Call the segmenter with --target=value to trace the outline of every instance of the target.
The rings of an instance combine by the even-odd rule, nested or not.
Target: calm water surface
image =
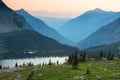
[[[30,62],[34,64],[35,65],[44,64],[42,63],[48,64],[50,59],[52,61],[50,62],[57,63],[55,62],[59,61],[59,64],[63,64],[65,61],[65,59],[69,58],[67,57],[44,57],[40,58],[32,58],[18,59],[8,59],[0,60],[0,65],[2,65],[4,67],[8,67],[9,65],[10,68],[14,67],[17,62],[19,66],[20,65],[23,65],[24,62],[26,64]]]

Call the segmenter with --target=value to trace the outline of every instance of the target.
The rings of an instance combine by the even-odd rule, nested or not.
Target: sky
[[[15,10],[21,9],[22,8],[26,10],[31,11],[33,13],[38,13],[35,15],[37,15],[42,12],[44,15],[44,13],[49,14],[49,12],[52,16],[54,15],[60,17],[74,17],[79,15],[89,10],[94,10],[92,9],[98,8],[109,11],[120,11],[120,0],[3,0],[9,7]]]

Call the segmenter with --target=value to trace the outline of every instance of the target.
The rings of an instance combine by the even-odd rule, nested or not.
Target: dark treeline
[[[2,69],[2,65],[0,65],[0,69]]]
[[[74,69],[77,68],[78,64],[81,62],[87,61],[86,60],[86,55],[87,57],[86,53],[81,51],[80,53],[76,52],[73,54],[69,56],[67,63],[72,65]]]
[[[58,61],[55,63],[52,62],[50,58],[49,63],[44,63],[44,62],[41,64],[35,65],[38,66],[47,66],[51,67],[52,66],[59,65],[59,61]],[[22,65],[18,65],[18,63],[15,64],[16,69],[18,67],[31,66],[35,66],[34,63],[30,62],[28,63],[23,63]]]
[[[105,59],[104,60],[106,59],[107,60],[114,60],[115,58],[119,58],[120,60],[120,55],[116,55],[111,52],[107,53],[106,53],[102,51],[101,51],[97,54],[89,54],[83,51],[79,51],[81,52],[76,52],[68,57],[67,64],[71,64],[73,67],[74,68],[78,68],[76,67],[80,64],[78,63],[84,62],[90,59],[96,60],[96,61]]]
[[[31,72],[28,77],[27,80],[35,80],[33,78],[34,72]]]
[[[11,51],[3,53],[0,53],[0,59],[17,59],[30,58],[43,57],[51,57],[49,56],[56,57],[61,57],[70,55],[66,53],[71,53],[69,52],[64,52],[60,51],[62,52],[57,51],[59,52],[55,51],[57,52],[47,50],[43,51],[33,51],[33,54],[31,54],[28,52],[21,51],[17,50],[19,51]],[[8,55],[9,55],[9,56],[8,57]]]
[[[51,58],[48,63],[43,62],[42,64],[33,65],[35,64],[31,62],[25,63],[24,63],[21,65],[19,65],[16,61],[15,67],[14,65],[15,68],[24,67],[28,67],[32,66],[30,67],[35,66],[33,67],[38,66],[46,66],[50,67],[60,65],[59,61],[57,61],[53,63],[51,60]],[[9,65],[8,67],[4,67],[1,65],[0,64],[0,69],[9,69]]]

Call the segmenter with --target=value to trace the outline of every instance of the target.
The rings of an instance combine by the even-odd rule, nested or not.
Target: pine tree
[[[120,53],[118,56],[119,60],[120,58]]]
[[[87,66],[86,74],[91,74],[91,72],[89,68]]]
[[[57,61],[57,65],[59,65],[59,61]]]
[[[16,62],[15,67],[18,67],[18,64]]]
[[[45,63],[43,61],[42,66],[45,66]]]
[[[0,69],[2,69],[2,65],[0,65]]]
[[[48,65],[51,67],[52,63],[50,58]]]
[[[86,60],[86,53],[81,51],[80,53],[80,57],[79,57],[81,62],[87,61]]]
[[[101,61],[103,57],[103,51],[101,51],[100,54],[99,58],[100,58]]]
[[[72,65],[74,69],[77,69],[78,63],[79,65],[78,53],[76,52],[73,58],[73,60]]]
[[[113,55],[110,51],[109,54],[107,56],[107,60],[114,60],[114,53]]]
[[[67,62],[68,64],[72,64],[74,56],[75,55],[70,55],[68,58]]]
[[[33,78],[34,72],[31,72],[27,79],[28,80],[35,80]]]

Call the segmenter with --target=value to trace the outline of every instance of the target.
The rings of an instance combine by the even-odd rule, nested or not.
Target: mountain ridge
[[[98,54],[102,51],[103,53],[107,55],[107,54],[111,52],[112,53],[116,55],[114,56],[119,56],[120,52],[120,41],[112,44],[103,45],[89,48],[84,50],[85,51],[89,54],[87,55]]]
[[[40,16],[35,16],[45,22],[47,25],[56,30],[58,30],[60,27],[61,26],[65,24],[67,22],[73,18],[64,18],[50,17],[45,17],[38,15]]]
[[[102,45],[106,44],[110,44],[120,41],[120,34],[119,36],[120,32],[120,18],[119,18],[114,21],[110,23],[109,24],[102,27],[98,30],[90,35],[90,36],[83,40],[84,41],[79,42],[77,46],[81,49],[85,49],[88,48]]]
[[[5,3],[1,0],[0,1],[0,15],[1,13],[0,18],[1,18],[0,21],[0,33],[8,32],[16,30],[19,30],[24,28],[29,29],[33,29],[31,27],[22,16],[18,15],[14,12],[11,10],[13,9],[11,9],[5,5]]]
[[[67,44],[68,45],[73,46],[76,44],[71,41],[67,39],[60,34],[55,30],[52,28],[51,28],[47,25],[41,20],[33,16],[27,12],[23,9],[20,10],[15,11],[22,16],[24,16],[24,17],[27,21],[32,27],[35,31],[39,32],[39,33],[51,38],[54,39],[63,44]]]
[[[50,56],[66,56],[79,49],[77,49],[77,48],[61,44],[54,40],[39,34],[39,33],[32,30],[20,30],[16,31],[5,33],[0,34],[1,43],[0,44],[1,45],[3,46],[0,46],[0,49],[2,49],[2,51],[0,51],[0,59],[16,58],[24,58],[35,57]],[[33,54],[29,54],[29,52],[33,52]]]
[[[55,40],[52,39],[41,34],[37,32],[30,28],[33,27],[28,23],[27,23],[26,19],[12,10],[13,9],[8,8],[2,1],[2,7],[0,7],[0,59],[21,58],[35,57],[46,56],[56,56],[69,55],[71,51],[74,51],[78,50],[77,48],[61,44]],[[30,51],[32,51],[35,53],[33,54],[29,54]],[[3,31],[3,29],[4,28],[7,30]],[[1,5],[1,0],[0,3]],[[29,25],[26,25],[27,24]]]
[[[61,27],[59,30],[60,33],[69,39],[77,43],[81,41],[82,40],[83,40],[91,34],[96,31],[101,27],[104,25],[105,25],[113,21],[119,17],[115,17],[115,19],[113,16],[112,20],[109,20],[104,22],[104,20],[109,19],[111,18],[109,17],[111,17],[116,14],[116,15],[120,15],[120,14],[117,13],[119,12],[115,12],[107,11],[100,10],[96,9],[98,10],[92,10],[88,11],[81,15],[69,21],[65,24],[62,26]]]

